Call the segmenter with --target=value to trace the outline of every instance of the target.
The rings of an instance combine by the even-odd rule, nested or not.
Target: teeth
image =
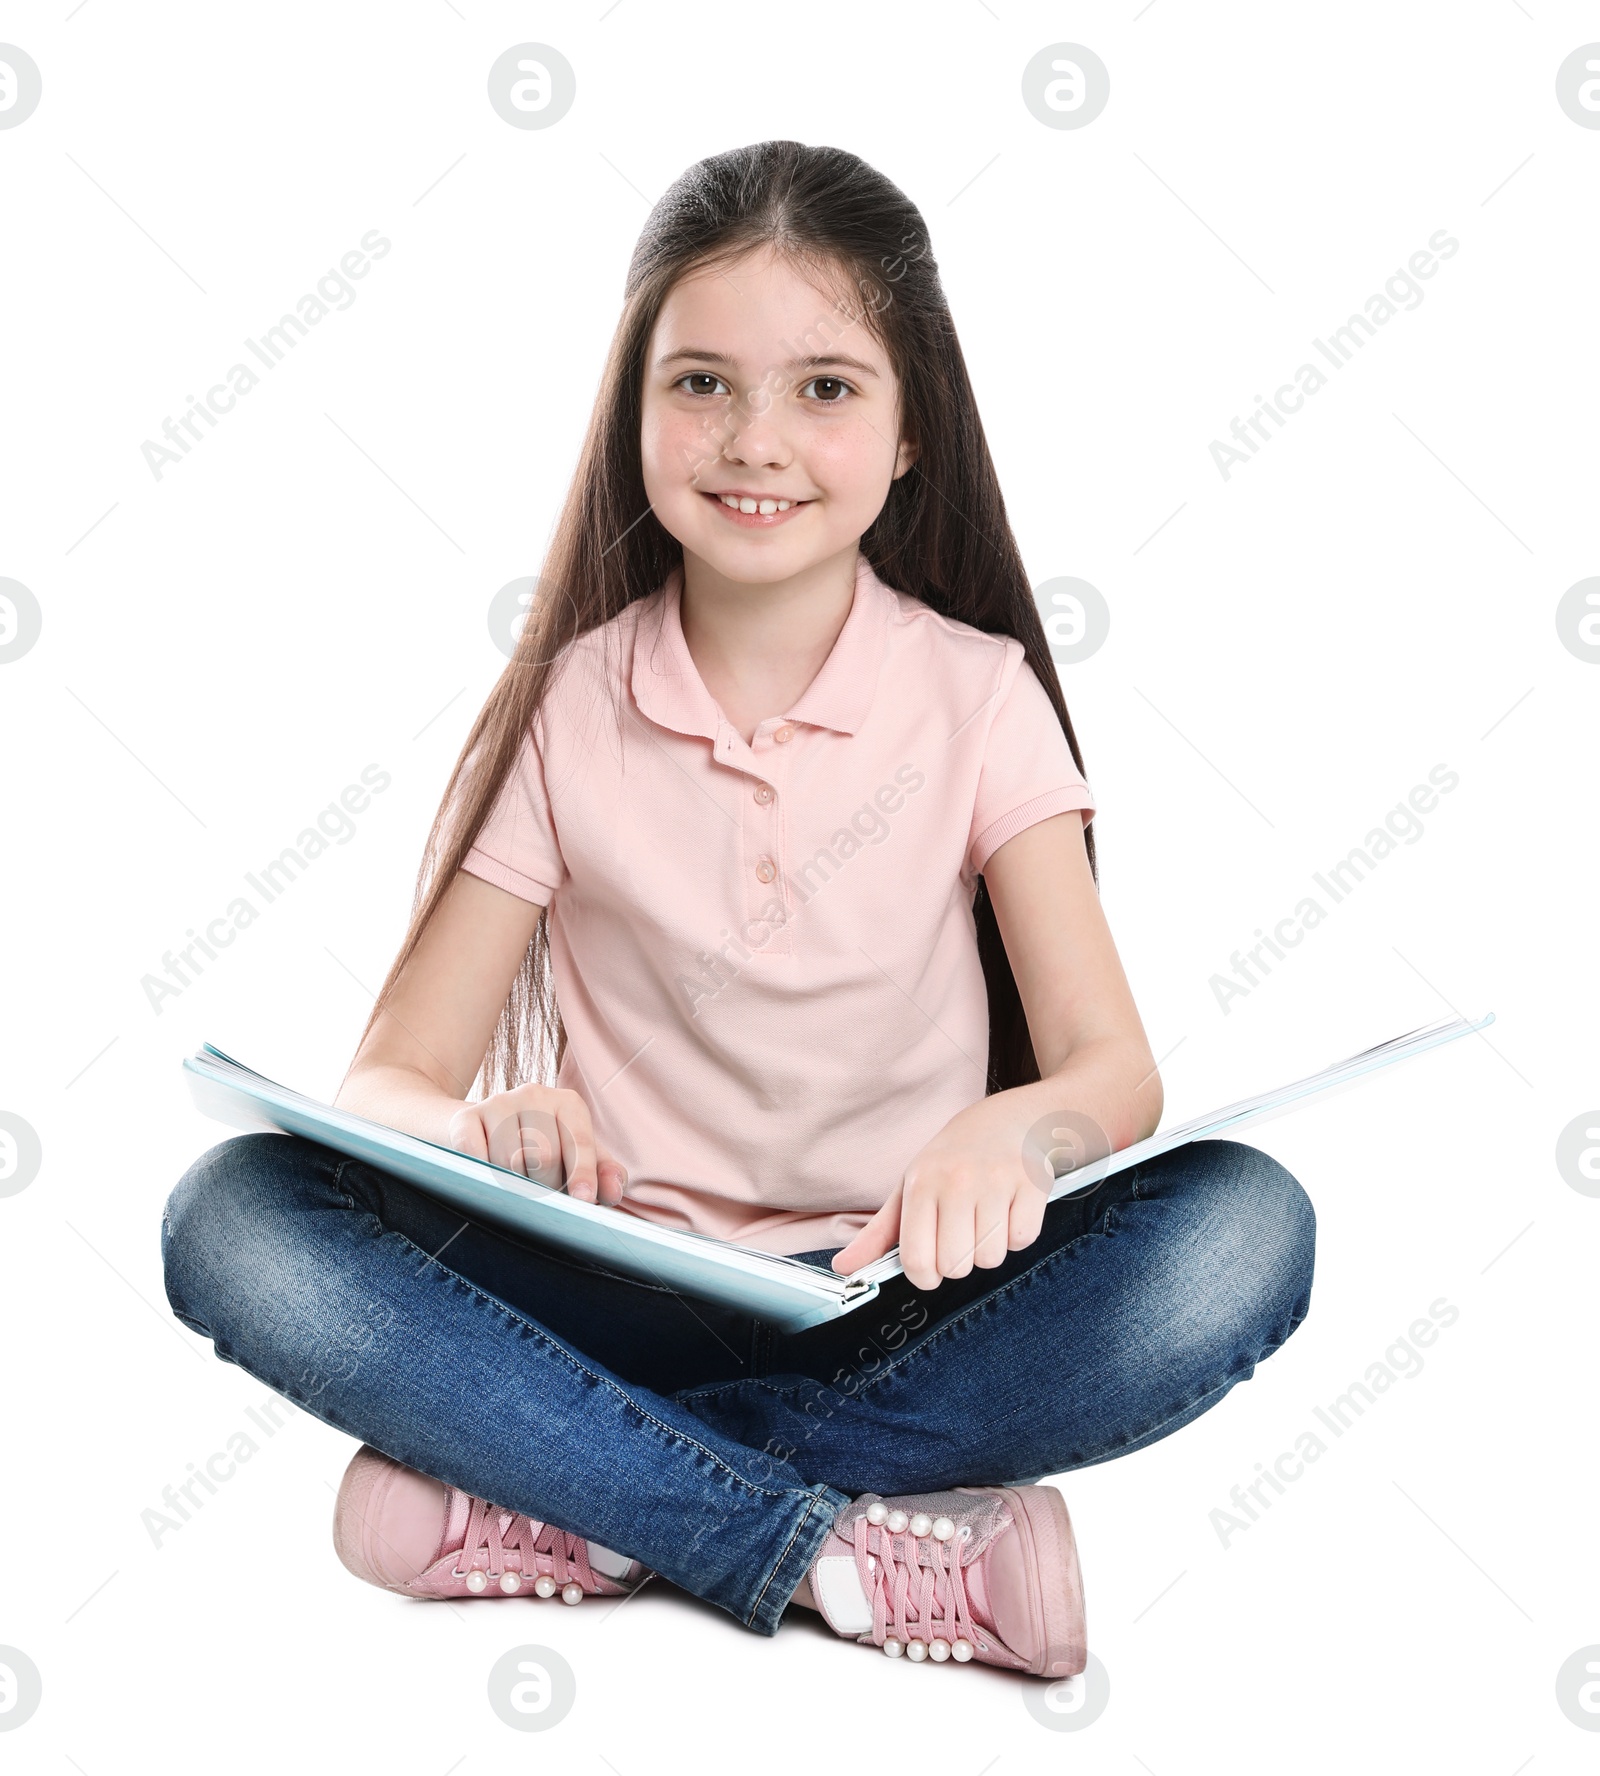
[[[729,508],[743,513],[769,515],[788,510],[794,502],[784,499],[775,500],[768,498],[758,500],[749,496],[742,497],[729,494],[718,495],[721,502]]]

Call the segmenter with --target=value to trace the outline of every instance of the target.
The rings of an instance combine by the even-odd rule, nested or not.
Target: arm
[[[621,1197],[620,1166],[595,1148],[588,1108],[577,1093],[528,1084],[469,1105],[465,1102],[537,924],[541,906],[461,871],[439,902],[385,1008],[358,1051],[334,1100],[336,1106],[420,1137],[525,1172],[524,1156],[553,1118],[559,1136],[566,1183],[572,1196],[615,1203]]]
[[[1164,1101],[1160,1078],[1089,868],[1080,812],[1068,811],[1026,829],[992,853],[984,875],[1025,1011],[1041,1081],[994,1097],[1015,1102],[1023,1130],[1046,1111],[1070,1106],[1090,1116],[1106,1132],[1112,1152],[1150,1136],[1159,1125]]]
[[[994,850],[983,873],[1021,998],[1041,1075],[1040,1081],[990,1095],[957,1114],[914,1160],[887,1204],[832,1261],[835,1270],[846,1274],[890,1250],[898,1240],[905,1274],[920,1288],[996,1265],[1038,1236],[1046,1199],[1021,1162],[1024,1136],[1043,1115],[1069,1107],[1099,1124],[1114,1152],[1152,1134],[1160,1122],[1163,1100],[1160,1079],[1089,869],[1081,813],[1073,809],[1032,825]]]

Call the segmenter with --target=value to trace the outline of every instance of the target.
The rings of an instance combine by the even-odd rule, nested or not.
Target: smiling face
[[[677,282],[661,307],[647,351],[643,383],[641,441],[645,490],[656,517],[685,550],[727,581],[768,584],[793,577],[829,559],[851,552],[883,506],[893,479],[910,467],[916,452],[899,435],[899,388],[888,355],[859,314],[770,252],[762,249],[720,269],[697,272]]]

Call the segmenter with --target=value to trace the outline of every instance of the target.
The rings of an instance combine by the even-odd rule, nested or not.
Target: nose
[[[727,460],[747,466],[779,469],[788,465],[791,456],[776,416],[776,406],[764,389],[751,390],[743,403],[730,415],[723,455]]]

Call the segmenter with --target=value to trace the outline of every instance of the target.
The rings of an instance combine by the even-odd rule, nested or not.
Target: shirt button
[[[754,798],[758,803],[765,804],[771,802],[774,793],[770,785],[761,783],[754,792]]]
[[[764,883],[772,881],[776,873],[775,866],[770,857],[763,857],[757,864],[755,874]]]
[[[772,736],[775,742],[780,744],[788,742],[792,737],[794,731],[792,726],[786,724],[776,729]]]

